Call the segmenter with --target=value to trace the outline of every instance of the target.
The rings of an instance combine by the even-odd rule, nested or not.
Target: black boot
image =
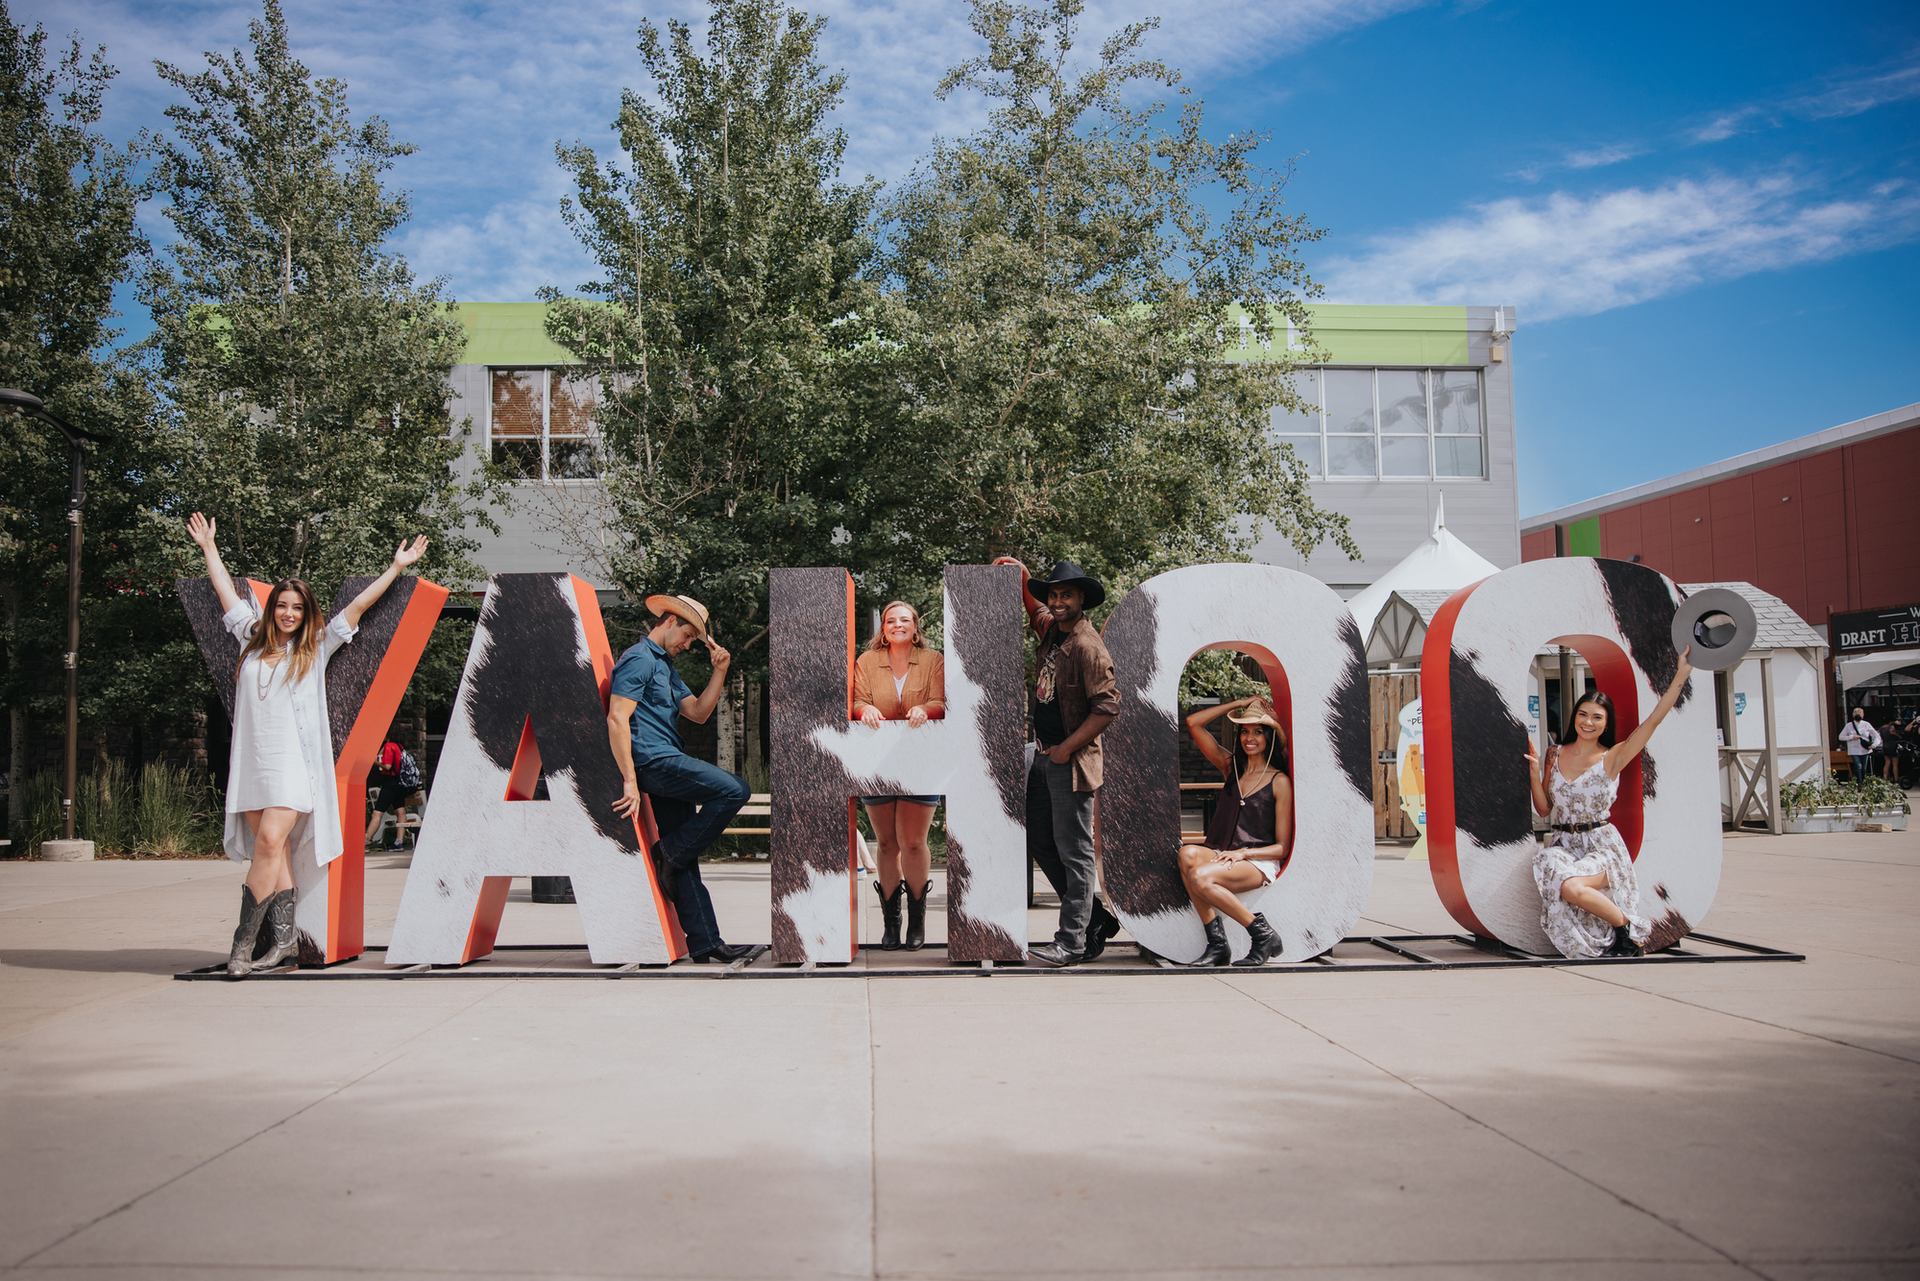
[[[1247,955],[1232,964],[1237,967],[1255,967],[1265,965],[1269,959],[1279,955],[1283,948],[1282,940],[1267,922],[1262,914],[1256,913],[1248,928],[1251,939],[1251,946]]]
[[[925,945],[925,923],[927,899],[932,884],[929,879],[923,886],[919,897],[908,893],[906,906],[907,920],[904,948],[908,950],[920,950]]]
[[[873,888],[880,901],[883,918],[883,935],[879,947],[884,950],[898,950],[901,945],[901,902],[905,889],[904,881],[898,882],[891,894],[884,892],[879,881],[873,881]]]
[[[1632,939],[1628,926],[1622,925],[1613,928],[1613,940],[1601,955],[1605,957],[1638,957],[1644,955],[1644,948]]]
[[[1111,939],[1117,935],[1121,928],[1121,921],[1096,898],[1093,902],[1091,915],[1086,935],[1086,944],[1082,958],[1089,962],[1098,959]]]
[[[242,977],[251,972],[256,941],[267,918],[267,905],[256,900],[250,887],[243,884],[240,916],[235,932],[226,969],[229,976]]]
[[[1230,949],[1221,919],[1217,915],[1204,924],[1207,943],[1201,955],[1189,966],[1193,968],[1206,968],[1227,966],[1231,958]]]
[[[295,918],[296,893],[290,889],[277,892],[270,896],[266,906],[265,951],[252,960],[251,970],[255,972],[277,968],[288,963],[297,964],[298,945]]]

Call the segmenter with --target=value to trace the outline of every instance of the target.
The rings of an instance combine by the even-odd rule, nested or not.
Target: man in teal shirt
[[[661,838],[652,853],[663,874],[694,961],[731,962],[753,954],[750,945],[732,946],[722,941],[710,897],[700,877],[699,856],[718,838],[750,795],[745,780],[685,753],[678,729],[679,716],[703,724],[711,715],[724,688],[731,655],[708,635],[708,611],[702,603],[684,595],[653,595],[645,603],[656,620],[646,636],[622,654],[613,671],[608,716],[610,744],[625,785],[615,811],[628,818],[637,812],[642,792],[648,797]],[[696,697],[674,668],[671,659],[686,651],[697,638],[708,647],[713,672],[704,690]]]

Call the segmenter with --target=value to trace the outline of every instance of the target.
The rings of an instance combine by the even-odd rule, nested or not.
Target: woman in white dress
[[[1610,818],[1620,773],[1639,755],[1662,720],[1679,701],[1691,671],[1688,649],[1681,652],[1673,679],[1658,704],[1625,741],[1616,744],[1612,701],[1597,690],[1580,697],[1557,744],[1550,747],[1543,772],[1531,741],[1526,752],[1533,803],[1538,813],[1550,817],[1551,835],[1536,849],[1531,868],[1542,902],[1542,926],[1557,951],[1566,958],[1641,956],[1651,928],[1641,911],[1631,856]]]
[[[224,844],[230,858],[252,861],[243,885],[242,904],[226,971],[234,976],[282,965],[297,955],[292,854],[309,850],[321,865],[338,856],[342,848],[324,679],[329,658],[354,637],[362,616],[426,550],[428,540],[421,536],[399,546],[389,567],[329,624],[304,580],[284,579],[268,595],[266,626],[253,599],[241,597],[216,548],[215,522],[196,512],[188,519],[188,533],[205,555],[208,574],[225,614],[223,623],[244,645],[238,668]],[[269,930],[268,949],[256,960],[254,953],[263,926]]]

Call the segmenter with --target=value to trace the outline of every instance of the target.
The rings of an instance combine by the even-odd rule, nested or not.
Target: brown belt
[[[1550,824],[1550,830],[1559,833],[1585,833],[1607,825],[1607,821],[1573,824]]]

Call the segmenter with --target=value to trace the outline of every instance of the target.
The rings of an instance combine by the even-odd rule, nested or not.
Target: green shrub
[[[122,761],[104,757],[93,773],[79,778],[75,798],[76,835],[94,842],[98,852],[173,856],[211,853],[220,849],[222,816],[208,780],[197,771],[161,763],[145,766],[136,781]],[[41,771],[29,777],[13,798],[23,817],[25,854],[36,855],[42,842],[61,838],[63,828],[61,808],[62,776],[57,771]]]
[[[144,767],[141,774],[138,801],[133,811],[133,834],[127,847],[135,852],[172,856],[210,852],[221,847],[221,818],[206,780],[195,771],[158,762]]]

